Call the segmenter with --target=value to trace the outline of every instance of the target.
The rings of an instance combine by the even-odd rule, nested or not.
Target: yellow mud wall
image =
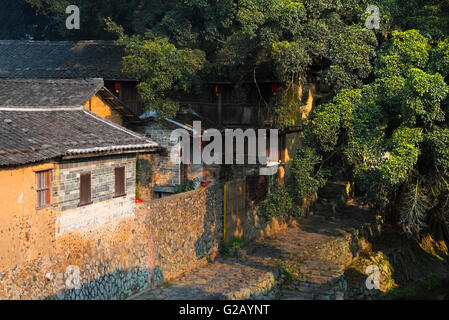
[[[54,209],[61,200],[60,194],[66,192],[60,189],[60,164],[47,163],[0,170],[0,257],[0,299],[40,299],[51,297],[62,299],[76,299],[97,298],[101,299],[124,298],[144,289],[148,280],[148,244],[146,230],[141,217],[130,216],[114,219],[98,226],[75,229],[71,232],[57,233],[55,221],[60,214]],[[52,169],[52,182],[51,207],[36,210],[36,171]],[[134,188],[129,194],[134,204]],[[100,202],[106,207],[107,201],[117,201],[123,198]],[[94,212],[96,216],[102,212]]]
[[[91,100],[87,102],[84,107],[89,110],[98,115],[106,119],[119,125],[123,125],[123,119],[119,112],[118,112],[114,110],[107,104],[97,95],[96,95],[90,99]]]
[[[38,210],[36,208],[36,171],[45,170],[54,168],[54,164],[46,164],[29,166],[0,170],[0,272],[7,270],[21,264],[26,263],[48,253],[52,245],[54,237],[54,215],[51,207]]]
[[[302,140],[301,132],[293,132],[285,134],[285,147],[281,151],[282,163],[279,167],[278,172],[276,176],[276,183],[279,185],[284,185],[287,177],[289,176],[292,163],[291,161],[294,157],[298,149],[300,148]]]
[[[313,108],[315,99],[314,98],[316,91],[315,84],[306,84],[308,85],[300,86],[299,89],[299,97],[301,97],[301,100],[302,104],[300,108],[301,116],[301,120],[306,120],[308,117]]]

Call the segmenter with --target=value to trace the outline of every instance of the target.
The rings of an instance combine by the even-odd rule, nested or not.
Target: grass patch
[[[302,280],[306,277],[305,276],[301,271],[298,265],[298,264],[293,261],[286,262],[284,261],[277,261],[276,266],[276,267],[280,268],[283,273],[286,277],[286,284],[289,285],[295,280]]]
[[[236,249],[242,249],[242,243],[243,241],[241,237],[239,237],[233,236],[229,242],[225,244],[223,241],[221,253],[225,258],[235,257],[236,255]]]
[[[449,295],[449,291],[448,287],[449,283],[449,279],[445,278],[436,277],[432,277],[423,281],[419,281],[413,282],[406,286],[402,287],[397,287],[389,291],[385,298],[388,300],[394,300],[417,299],[436,299],[436,295],[446,294],[447,297]]]

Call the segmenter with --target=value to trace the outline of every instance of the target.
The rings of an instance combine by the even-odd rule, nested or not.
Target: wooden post
[[[218,106],[217,110],[218,116],[218,122],[221,126],[222,122],[222,94],[220,94],[222,93],[218,94]]]
[[[227,187],[225,183],[224,185],[224,210],[223,227],[223,241],[226,242],[226,209],[227,211],[226,205]]]

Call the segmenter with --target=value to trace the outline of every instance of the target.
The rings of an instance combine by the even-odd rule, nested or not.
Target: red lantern
[[[278,83],[272,83],[272,91],[273,95],[276,95],[277,92],[279,87]]]
[[[119,93],[120,89],[120,83],[119,81],[115,81],[114,85],[116,93]]]
[[[216,84],[215,87],[215,92],[217,96],[221,94],[221,91],[222,89],[220,84]]]

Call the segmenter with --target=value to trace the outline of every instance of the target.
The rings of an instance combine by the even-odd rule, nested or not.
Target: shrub
[[[293,214],[293,200],[286,187],[280,187],[267,196],[268,197],[262,201],[259,209],[261,214],[262,215],[271,220],[274,217]]]
[[[177,193],[181,193],[189,191],[194,190],[193,182],[189,180],[188,180],[183,183],[179,185],[178,184]]]
[[[241,249],[243,240],[242,238],[235,236],[234,235],[228,243],[223,243],[222,248],[222,255],[225,257],[234,257],[236,254],[236,250]]]
[[[317,190],[325,185],[330,174],[329,170],[321,169],[316,170],[315,166],[319,165],[322,161],[322,156],[317,153],[313,148],[307,147],[298,150],[293,160],[292,169],[292,174],[294,181],[294,191],[296,203],[298,204],[302,203],[303,199],[310,199]]]

